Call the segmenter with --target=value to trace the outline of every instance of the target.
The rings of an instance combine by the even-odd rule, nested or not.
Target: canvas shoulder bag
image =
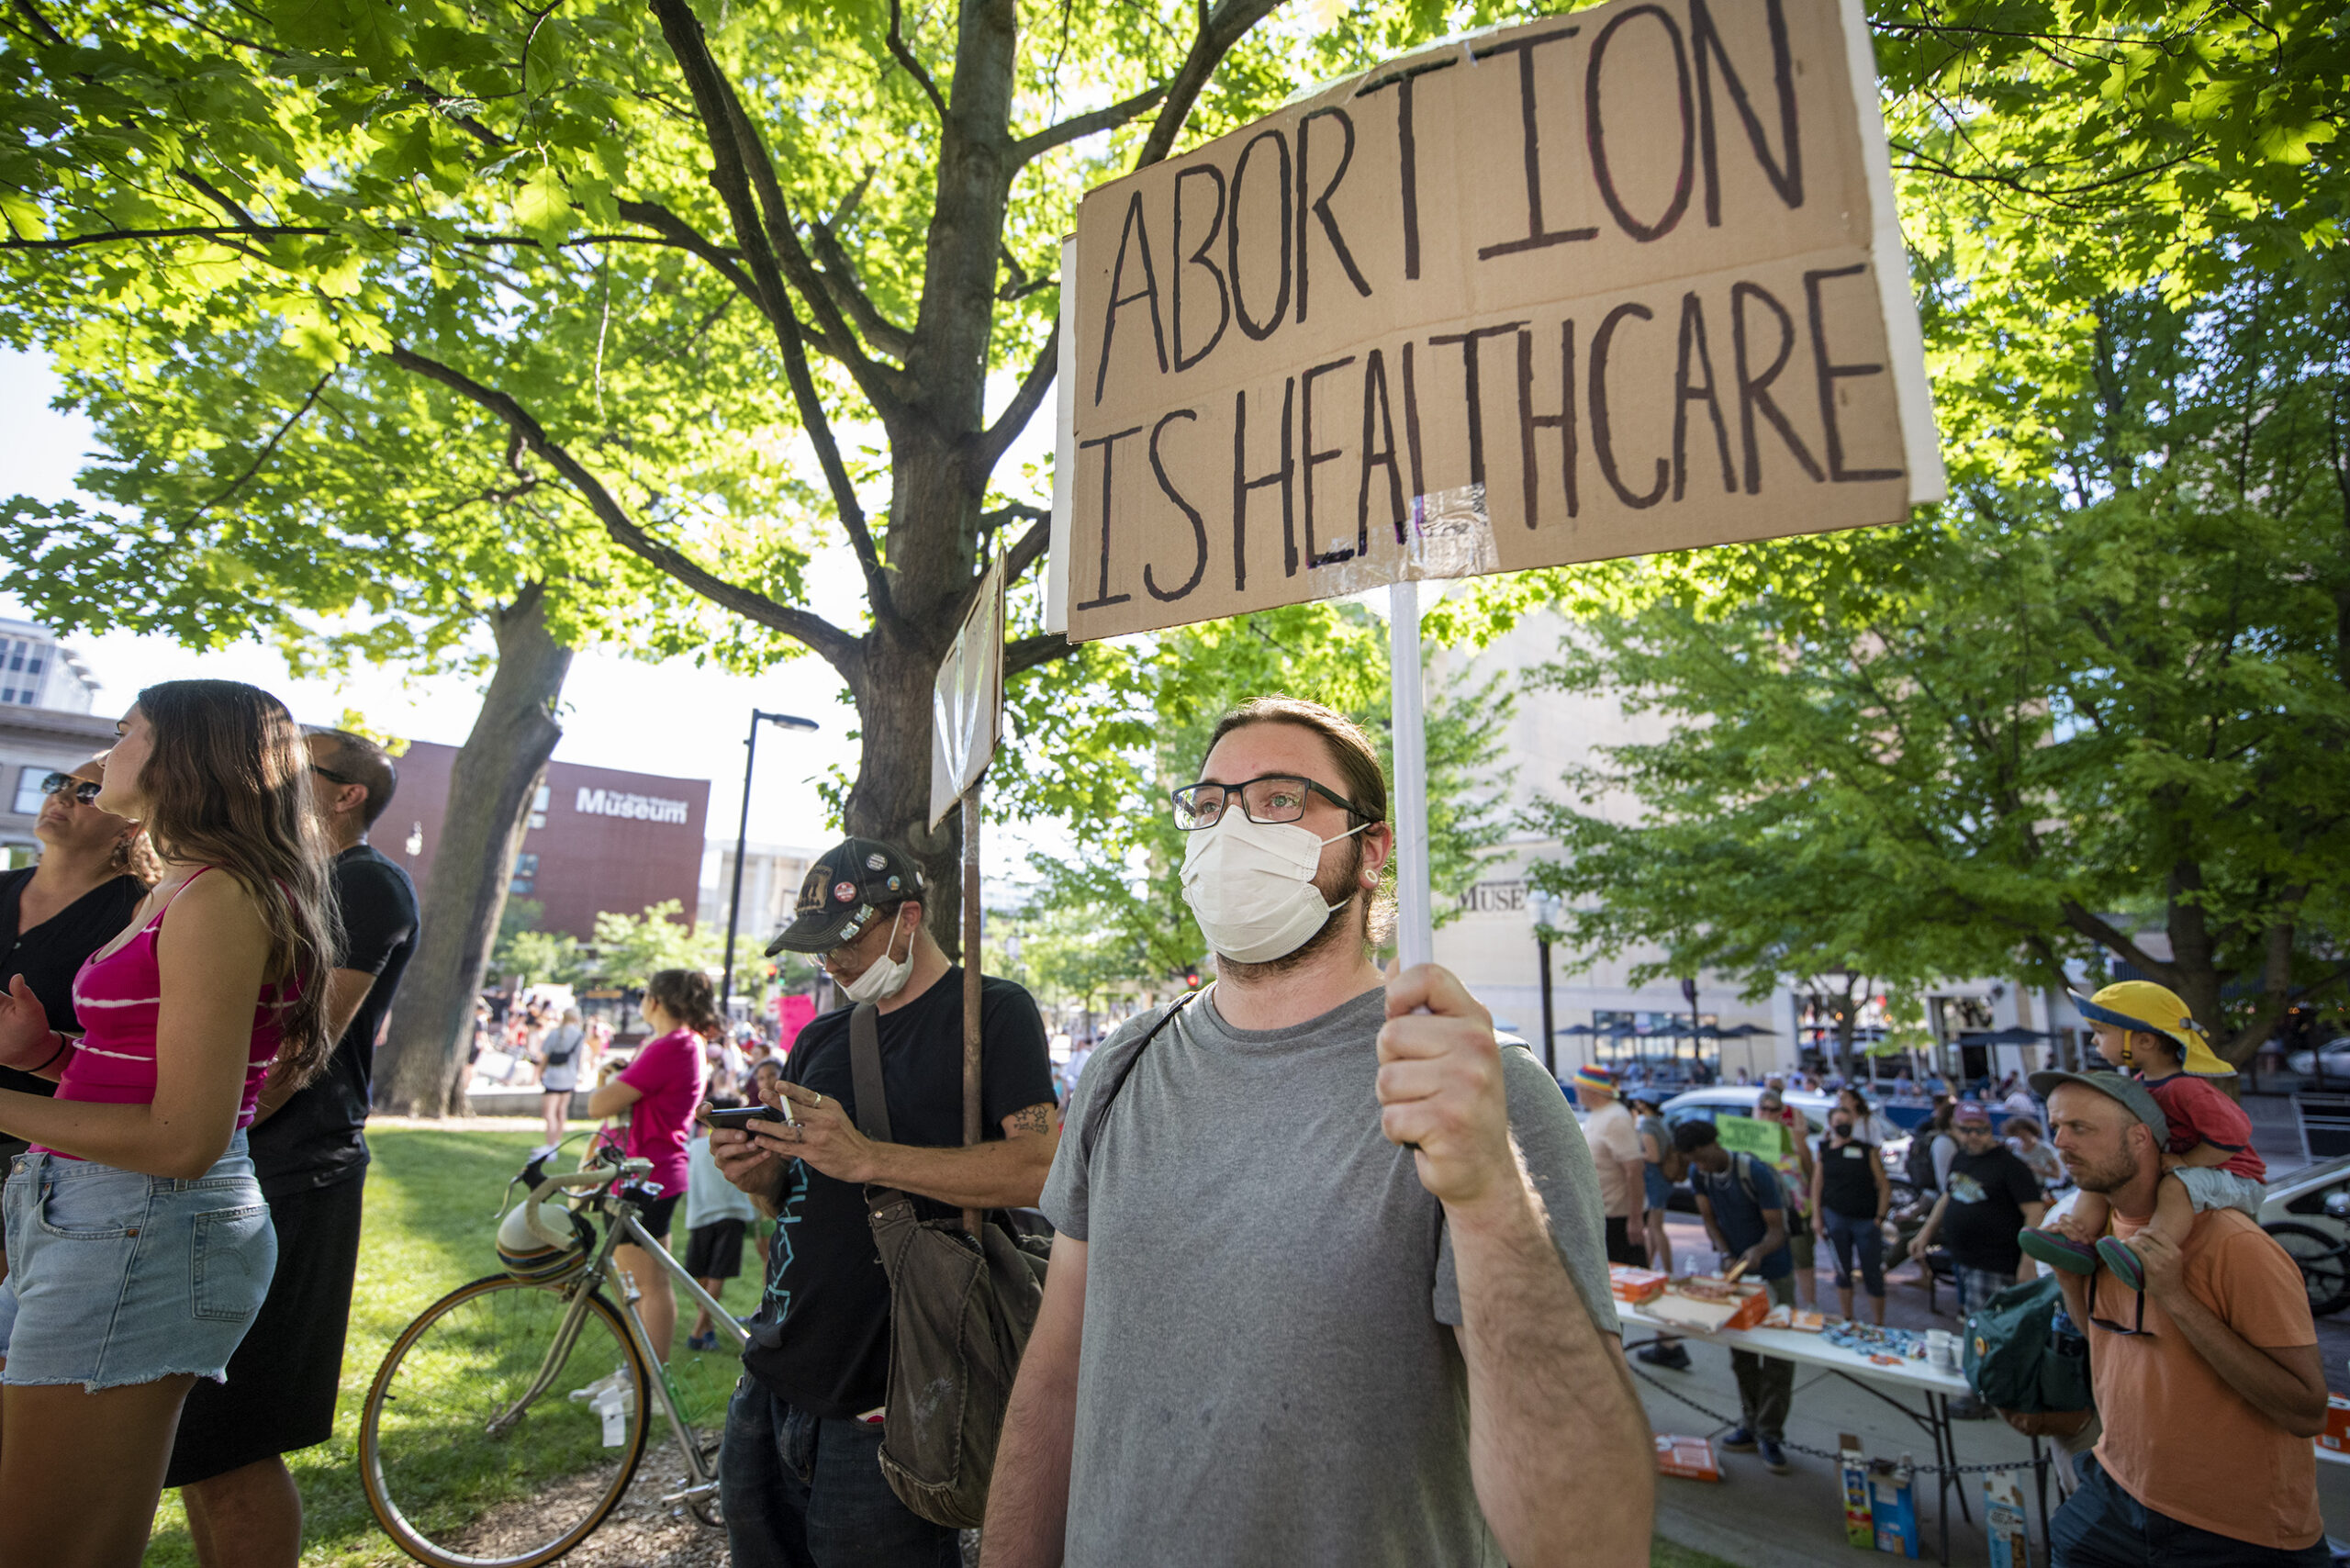
[[[894,1492],[916,1515],[943,1527],[969,1529],[981,1524],[997,1446],[1018,1363],[1040,1307],[1048,1239],[1015,1238],[993,1220],[984,1220],[976,1239],[956,1219],[923,1219],[908,1193],[870,1184],[864,1190],[867,1215],[891,1290],[890,1350],[880,1464]],[[890,1143],[891,1136],[873,1003],[855,1008],[849,1025],[857,1126],[867,1137]]]

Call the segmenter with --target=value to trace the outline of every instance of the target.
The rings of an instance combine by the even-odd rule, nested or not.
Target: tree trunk
[[[573,655],[547,632],[543,588],[533,583],[497,617],[498,664],[474,727],[453,766],[448,807],[425,891],[419,946],[394,1009],[375,1078],[376,1104],[397,1113],[433,1116],[462,1106],[476,1002],[507,896],[511,867],[535,792],[561,731],[553,713]]]

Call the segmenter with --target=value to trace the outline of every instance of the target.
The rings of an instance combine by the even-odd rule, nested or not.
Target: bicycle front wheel
[[[559,1290],[498,1275],[465,1284],[426,1309],[396,1340],[374,1380],[363,1411],[359,1449],[363,1487],[378,1522],[401,1551],[436,1568],[535,1568],[570,1551],[602,1521],[624,1494],[642,1459],[646,1439],[646,1372],[619,1313],[599,1292],[576,1302]]]

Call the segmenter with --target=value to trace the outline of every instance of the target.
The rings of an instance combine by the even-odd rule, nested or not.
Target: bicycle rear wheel
[[[401,1550],[435,1568],[535,1568],[568,1551],[599,1525],[626,1492],[643,1457],[646,1437],[646,1371],[618,1312],[599,1292],[585,1299],[575,1328],[567,1326],[573,1305],[562,1291],[497,1275],[465,1284],[426,1309],[394,1342],[367,1394],[359,1434],[364,1492],[380,1525]]]

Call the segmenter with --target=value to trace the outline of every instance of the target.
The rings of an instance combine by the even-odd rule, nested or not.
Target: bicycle
[[[685,1467],[681,1484],[659,1497],[662,1505],[684,1504],[703,1525],[720,1526],[717,1445],[746,1331],[642,1227],[637,1210],[653,1196],[638,1183],[652,1163],[603,1149],[576,1173],[546,1176],[547,1154],[530,1162],[510,1185],[526,1186],[525,1206],[563,1193],[569,1201],[550,1215],[554,1232],[572,1231],[569,1251],[550,1251],[558,1277],[538,1281],[506,1272],[474,1280],[431,1305],[395,1338],[368,1391],[358,1432],[362,1486],[379,1525],[404,1553],[435,1568],[535,1568],[571,1551],[610,1516],[630,1488],[646,1451],[648,1408],[660,1406]],[[637,1282],[611,1267],[613,1249],[625,1241],[638,1247],[683,1283],[679,1313],[699,1303],[733,1338],[734,1356],[685,1352],[662,1367],[637,1312]],[[589,1218],[605,1222],[600,1243]],[[603,1287],[617,1281],[618,1305]]]

